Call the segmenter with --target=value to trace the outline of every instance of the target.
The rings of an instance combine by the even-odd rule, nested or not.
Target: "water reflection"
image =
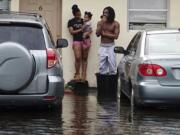
[[[34,108],[30,108],[25,110],[20,109],[15,109],[9,108],[11,109],[5,109],[5,110],[1,108],[0,115],[0,134],[4,135],[8,134],[9,135],[44,135],[42,134],[51,135],[57,135],[55,134],[63,135],[62,124],[63,124],[62,121],[61,114],[57,112],[47,111],[44,110],[44,112],[39,110],[35,110]]]
[[[114,100],[100,99],[97,100],[96,92],[91,92],[88,94],[77,93],[69,92],[71,93],[66,93],[63,102],[63,110],[62,114],[58,111],[37,110],[34,108],[22,108],[25,110],[13,109],[7,109],[9,110],[0,109],[0,134],[21,135],[180,135],[180,109],[169,108],[157,109],[156,108],[136,109],[132,110],[127,100],[122,102]]]
[[[120,127],[121,127],[121,124],[119,119],[118,110],[117,102],[116,101],[111,99],[112,100],[102,99],[98,99],[97,110],[96,117],[97,115],[96,124],[96,133],[100,133],[97,135],[107,135],[111,134],[114,135],[118,135],[123,133]]]
[[[64,102],[63,117],[64,125],[63,123],[63,128],[66,132],[67,135],[87,135],[91,134],[91,129],[93,128],[94,118],[95,120],[94,114],[96,107],[96,101],[94,97],[85,95],[81,93],[70,94],[66,95]]]
[[[121,103],[120,106],[120,118],[121,120],[125,125],[129,123],[129,128],[130,134],[145,135],[168,135],[170,134],[175,135],[179,135],[180,133],[180,108],[169,108],[171,107],[165,108],[152,108],[134,109],[133,111],[129,104],[123,103]],[[128,129],[126,128],[122,130],[124,131]]]
[[[63,121],[65,121],[63,125],[64,133],[68,134],[69,135],[118,135],[122,132],[120,127],[121,125],[119,118],[118,108],[116,100],[108,100],[104,98],[102,99],[96,98],[96,93],[91,93],[87,96],[84,96],[77,94],[72,93],[65,96],[64,105],[67,105],[66,107],[64,106],[63,113],[62,118],[63,116]]]

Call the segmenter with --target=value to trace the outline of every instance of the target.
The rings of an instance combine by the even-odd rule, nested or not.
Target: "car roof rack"
[[[4,14],[15,15],[20,15],[33,16],[37,18],[42,18],[42,16],[41,15],[37,13],[23,12],[7,11],[4,11],[0,10],[0,14]]]

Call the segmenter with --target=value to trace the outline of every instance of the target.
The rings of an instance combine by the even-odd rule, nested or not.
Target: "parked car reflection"
[[[124,103],[120,103],[119,108],[119,117],[122,124],[123,122],[123,126],[120,126],[122,131],[123,131],[122,134],[144,135],[169,135],[169,134],[178,135],[180,132],[180,109],[175,108],[163,107],[164,108],[156,107],[158,108],[151,107],[140,109],[135,109],[133,110],[131,106],[126,102],[122,102]]]

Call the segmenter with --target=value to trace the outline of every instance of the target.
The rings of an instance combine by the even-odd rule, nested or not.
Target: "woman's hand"
[[[85,32],[83,35],[84,40],[85,39],[89,36],[90,36],[90,32]]]
[[[79,32],[77,33],[82,32],[83,32],[83,28],[81,28],[77,30]]]

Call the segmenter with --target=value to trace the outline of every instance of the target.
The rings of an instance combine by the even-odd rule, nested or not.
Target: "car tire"
[[[122,86],[123,82],[120,77],[119,73],[117,70],[118,79],[117,84],[118,82],[117,87],[117,98],[121,100],[127,99],[125,95],[122,91]]]
[[[142,105],[136,101],[134,94],[134,89],[132,87],[131,93],[130,102],[131,108],[136,109],[136,108],[141,109],[142,107]]]
[[[120,88],[120,99],[124,100],[127,99],[126,95],[124,94],[122,90],[123,89],[122,85],[123,87],[123,82],[120,78],[121,87]],[[125,85],[125,84],[124,83],[124,85]]]

